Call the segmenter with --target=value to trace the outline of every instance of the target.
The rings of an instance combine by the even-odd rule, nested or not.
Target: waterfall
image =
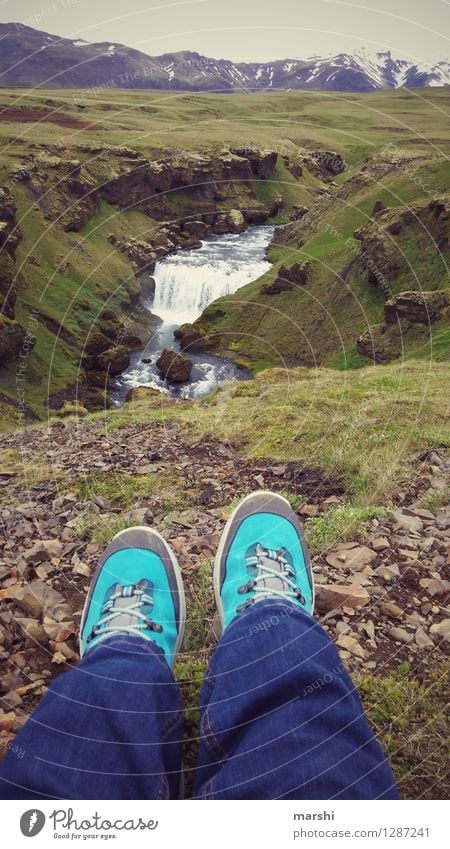
[[[222,296],[234,293],[245,284],[260,277],[271,266],[263,257],[263,249],[267,242],[267,228],[253,228],[242,234],[217,237],[204,242],[198,250],[183,251],[165,258],[156,264],[154,275],[155,283],[155,292],[152,311],[170,325],[178,325],[195,320],[209,303]]]
[[[240,234],[214,236],[204,241],[201,248],[182,251],[166,257],[157,263],[154,271],[155,289],[153,302],[148,308],[163,321],[154,331],[144,351],[132,352],[129,367],[116,380],[115,388],[110,393],[114,404],[122,404],[129,389],[140,385],[149,386],[180,397],[198,397],[210,393],[220,384],[229,381],[246,379],[245,373],[230,361],[207,354],[188,352],[193,365],[190,382],[178,386],[168,384],[161,376],[156,366],[156,361],[163,348],[172,347],[177,350],[178,344],[172,332],[181,324],[194,321],[211,302],[224,295],[231,294],[246,284],[257,279],[272,266],[265,258],[265,250],[273,234],[273,226],[251,227]]]

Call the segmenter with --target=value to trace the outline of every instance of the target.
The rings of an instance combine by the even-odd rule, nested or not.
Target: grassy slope
[[[219,303],[226,316],[209,321],[207,308],[199,323],[206,331],[226,334],[224,345],[250,361],[255,371],[271,365],[280,366],[303,363],[307,364],[340,365],[343,356],[347,366],[364,364],[364,359],[352,360],[357,336],[371,325],[383,321],[384,296],[380,290],[367,284],[364,274],[351,273],[344,279],[341,272],[360,254],[360,243],[352,237],[354,230],[365,225],[377,199],[392,208],[426,198],[423,187],[438,197],[450,183],[450,165],[443,156],[431,163],[422,163],[415,172],[415,181],[401,173],[388,176],[359,190],[346,199],[330,199],[317,227],[304,235],[300,230],[290,245],[273,246],[270,255],[275,267],[266,276],[245,286],[235,294],[210,306],[210,315]],[[398,249],[408,264],[409,270],[390,282],[394,293],[406,290],[445,288],[449,285],[447,266],[427,233],[414,231],[397,239]],[[261,283],[272,278],[281,264],[289,266],[296,261],[311,261],[311,276],[304,290],[297,288],[274,297],[260,294]],[[449,357],[448,328],[437,324],[433,329],[433,338],[410,353],[429,358],[433,347],[435,357]],[[323,314],[319,323],[318,317],[321,310]],[[306,241],[300,245],[300,237]]]
[[[297,460],[309,467],[318,467],[343,483],[347,496],[355,505],[384,504],[407,472],[410,459],[432,445],[449,445],[448,369],[445,363],[411,362],[344,372],[328,369],[276,369],[263,371],[252,381],[229,384],[207,399],[192,404],[166,405],[157,398],[144,398],[106,415],[105,428],[119,427],[134,422],[175,418],[185,424],[194,440],[210,434],[237,443],[251,456],[267,456],[282,460]]]
[[[373,156],[388,143],[403,145],[408,152],[434,157],[421,165],[426,185],[439,191],[445,183],[444,156],[449,141],[443,110],[449,94],[442,90],[427,90],[427,95],[404,92],[387,92],[362,96],[337,93],[305,92],[223,96],[153,92],[106,91],[98,93],[1,91],[0,107],[37,107],[92,122],[92,130],[73,130],[48,123],[26,124],[0,123],[0,181],[8,183],[10,170],[30,153],[54,145],[65,158],[78,158],[77,145],[100,142],[126,146],[159,156],[170,150],[218,150],[230,144],[267,146],[280,151],[275,180],[255,182],[255,194],[265,203],[282,194],[287,210],[294,202],[311,206],[317,198],[318,181],[306,171],[298,183],[284,165],[282,155],[293,154],[297,147],[337,149],[357,172],[365,156]],[[366,219],[375,198],[380,197],[390,205],[408,202],[424,195],[418,175],[399,174],[379,185],[369,186],[327,210],[324,220],[332,230],[312,233],[299,253],[294,247],[273,249],[272,260],[290,262],[307,256],[314,261],[313,280],[306,294],[287,293],[269,302],[258,294],[260,283],[248,285],[226,303],[227,315],[218,328],[229,334],[238,329],[239,337],[226,336],[233,349],[251,360],[256,371],[265,366],[314,361],[317,353],[324,364],[359,364],[354,352],[355,326],[380,320],[383,299],[356,276],[338,288],[329,282],[357,253],[358,244],[342,244]],[[120,312],[124,281],[130,281],[131,265],[106,242],[107,233],[134,234],[150,229],[154,222],[138,213],[121,213],[104,205],[81,234],[65,234],[57,223],[46,221],[25,188],[13,185],[24,239],[18,250],[18,263],[25,285],[18,298],[17,319],[26,326],[30,311],[37,308],[47,320],[39,321],[38,342],[27,362],[26,404],[36,415],[43,416],[45,396],[73,383],[77,378],[81,348],[104,302]],[[3,394],[16,399],[14,364],[1,373]],[[183,210],[183,192],[171,194],[174,220]],[[446,328],[437,340],[436,355],[441,357],[448,347]],[[316,328],[319,303],[331,314]],[[410,254],[413,265],[423,253],[413,245]],[[54,323],[67,331],[56,340]],[[40,264],[30,262],[30,251]],[[81,242],[82,248],[73,248],[73,242]],[[427,140],[431,124],[434,137]],[[63,274],[58,267],[68,262]],[[257,305],[248,308],[248,299]]]

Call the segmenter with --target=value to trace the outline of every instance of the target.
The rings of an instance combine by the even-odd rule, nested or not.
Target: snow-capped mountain
[[[0,85],[37,87],[174,89],[187,91],[298,90],[370,91],[406,87],[444,86],[450,84],[450,62],[440,61],[435,64],[413,63],[401,58],[394,58],[391,52],[370,53],[366,50],[300,59],[290,59],[259,63],[212,59],[193,52],[185,51],[153,57],[120,44],[90,43],[83,40],[62,38],[17,23],[0,24]]]

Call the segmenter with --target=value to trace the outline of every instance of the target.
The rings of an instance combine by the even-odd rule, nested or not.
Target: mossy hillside
[[[231,441],[241,446],[242,451],[250,457],[269,457],[279,460],[295,460],[309,467],[317,467],[341,483],[349,503],[357,507],[384,505],[401,481],[406,484],[412,474],[411,459],[432,446],[450,444],[449,430],[447,378],[448,367],[443,363],[410,362],[368,367],[347,372],[321,368],[272,369],[259,372],[254,380],[227,385],[208,398],[191,403],[165,404],[152,397],[147,401],[143,393],[133,404],[105,413],[105,430],[134,423],[153,421],[178,421],[185,427],[187,439],[195,441],[208,436]]]
[[[371,183],[343,200],[338,196],[327,199],[324,211],[309,228],[301,225],[290,227],[291,236],[277,246],[277,233],[268,256],[274,263],[273,269],[260,279],[249,284],[233,295],[220,299],[206,309],[195,325],[203,333],[212,336],[215,350],[246,358],[254,372],[269,365],[330,365],[341,362],[346,350],[354,350],[357,337],[371,326],[383,322],[386,296],[382,288],[367,282],[367,273],[357,265],[362,248],[353,235],[356,230],[367,225],[375,201],[380,200],[393,208],[428,199],[422,188],[426,179],[427,189],[437,196],[449,182],[449,164],[441,160],[429,167],[423,165],[418,171],[422,181],[410,183],[402,173],[387,176],[377,183]],[[432,234],[423,226],[418,224],[394,236],[388,236],[395,254],[401,258],[402,269],[387,280],[392,295],[406,290],[443,289],[450,285],[445,257],[438,250]],[[261,286],[277,274],[281,265],[289,267],[295,262],[306,260],[312,264],[307,284],[276,296],[261,295]],[[448,354],[447,335],[448,326],[445,322],[432,326],[427,340],[419,332],[410,334],[407,343],[406,356],[416,356],[445,358]],[[346,366],[354,365],[351,357]]]
[[[33,309],[39,311],[37,342],[26,363],[26,406],[32,415],[44,417],[46,395],[60,396],[79,379],[82,347],[103,306],[108,305],[120,319],[126,311],[122,300],[125,289],[135,287],[131,263],[105,240],[111,232],[125,238],[150,231],[155,221],[135,211],[121,212],[103,202],[81,233],[65,233],[59,222],[46,220],[26,186],[10,180],[16,166],[48,151],[95,169],[97,152],[112,146],[125,146],[151,158],[171,157],[176,152],[219,152],[230,145],[259,146],[279,151],[274,179],[252,181],[256,198],[268,203],[282,195],[287,212],[295,202],[310,206],[325,202],[320,228],[308,234],[302,246],[298,240],[272,248],[271,257],[277,264],[310,257],[314,266],[307,296],[285,293],[275,300],[259,296],[259,284],[251,284],[225,304],[226,316],[212,325],[227,335],[221,344],[252,365],[255,371],[269,365],[319,362],[328,365],[354,348],[356,331],[382,319],[382,297],[366,286],[361,274],[348,274],[343,284],[342,272],[357,254],[359,245],[351,240],[353,229],[364,224],[376,198],[392,206],[418,198],[426,185],[427,192],[441,191],[446,184],[444,162],[449,136],[443,111],[449,93],[437,89],[427,92],[427,102],[411,93],[398,91],[361,95],[313,92],[278,92],[253,95],[220,95],[126,91],[83,92],[3,90],[0,97],[1,106],[36,108],[82,119],[90,125],[88,129],[72,129],[55,124],[0,122],[0,182],[12,185],[24,238],[18,249],[18,264],[24,283],[17,300],[17,320],[27,328]],[[298,182],[285,165],[284,156],[295,160],[296,152],[320,148],[338,151],[357,175],[365,157],[382,162],[386,146],[394,144],[418,160],[413,174],[399,168],[397,173],[351,192],[345,201],[320,196],[324,184],[305,169]],[[7,428],[14,419],[14,412],[6,408],[8,400],[17,403],[16,366],[4,367],[0,380]],[[440,271],[435,258],[411,246],[411,264],[432,269],[432,286]],[[186,198],[182,188],[167,199],[175,221],[186,210]],[[446,356],[447,340],[444,327],[433,349],[437,356]],[[427,356],[427,348],[419,339],[413,350],[417,356]],[[334,181],[341,186],[349,174],[338,175]],[[52,198],[52,179],[50,175],[48,199]],[[427,140],[432,125],[433,137]]]
[[[26,381],[25,400],[28,409],[39,418],[45,416],[45,399],[47,395],[62,392],[79,381],[82,375],[82,351],[98,325],[102,311],[106,308],[124,319],[134,310],[129,295],[136,291],[137,282],[129,262],[107,242],[107,235],[113,233],[121,237],[130,233],[148,233],[155,226],[152,220],[138,212],[118,213],[117,209],[102,201],[96,216],[78,233],[65,233],[58,223],[47,221],[40,210],[31,205],[22,187],[15,189],[18,222],[24,238],[18,246],[16,268],[24,281],[16,303],[16,318],[37,340],[26,360],[25,377]],[[16,396],[17,361],[1,369],[2,392],[14,403]]]

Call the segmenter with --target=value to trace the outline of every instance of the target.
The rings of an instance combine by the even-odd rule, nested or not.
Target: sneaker
[[[314,586],[308,550],[299,520],[286,499],[272,492],[258,491],[244,498],[228,520],[221,538],[215,561],[214,572],[214,587],[216,602],[223,629],[227,627],[235,617],[259,601],[270,598],[294,604],[311,614],[314,606]]]
[[[168,664],[172,668],[183,639],[186,615],[185,600],[182,577],[175,555],[162,537],[155,531],[146,527],[133,527],[118,533],[104,551],[94,576],[83,611],[80,635],[80,652],[81,656],[92,647],[114,635],[133,635],[152,641],[162,648]]]

